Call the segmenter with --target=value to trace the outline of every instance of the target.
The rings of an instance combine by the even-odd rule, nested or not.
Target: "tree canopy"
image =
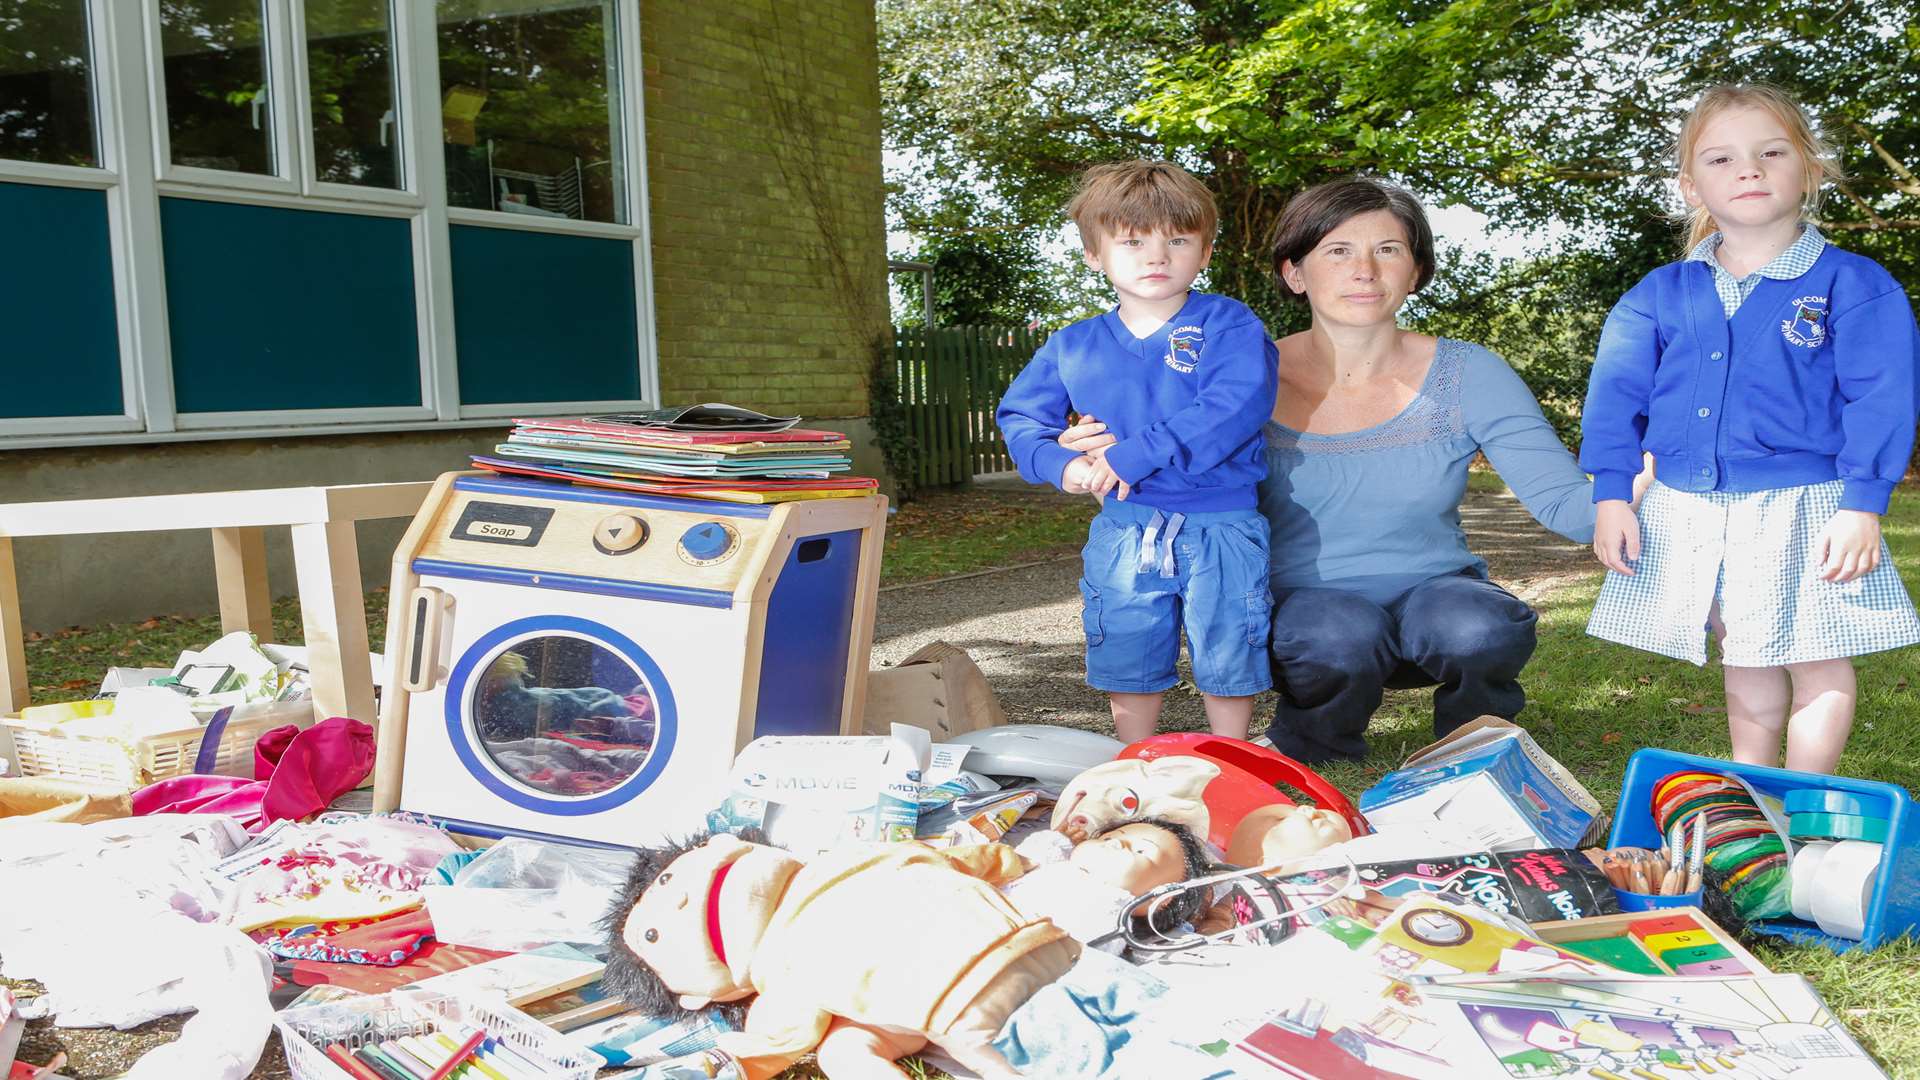
[[[1336,174],[1371,171],[1405,182],[1431,205],[1468,204],[1504,228],[1554,224],[1572,240],[1526,267],[1447,266],[1419,312],[1440,326],[1485,315],[1504,295],[1534,303],[1604,304],[1646,269],[1677,254],[1668,145],[1692,96],[1713,82],[1761,80],[1787,88],[1819,118],[1849,177],[1831,193],[1817,221],[1840,241],[1877,258],[1912,286],[1920,277],[1920,0],[1817,4],[1803,0],[1413,0],[1388,4],[1331,0],[880,0],[882,75],[889,149],[908,166],[895,172],[891,208],[897,228],[947,246],[1051,234],[1078,172],[1092,162],[1152,154],[1185,163],[1213,188],[1224,212],[1211,283],[1285,323],[1271,293],[1260,247],[1290,195]]]

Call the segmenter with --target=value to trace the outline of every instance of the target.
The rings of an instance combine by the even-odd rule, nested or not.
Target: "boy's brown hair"
[[[1178,166],[1166,161],[1138,160],[1098,164],[1085,171],[1067,211],[1079,229],[1084,249],[1097,252],[1099,236],[1123,231],[1138,232],[1197,233],[1210,247],[1217,229],[1218,213],[1213,195],[1200,181]]]

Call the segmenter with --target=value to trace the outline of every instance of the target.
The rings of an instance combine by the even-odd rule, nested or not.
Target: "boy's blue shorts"
[[[1156,693],[1174,687],[1182,627],[1186,632],[1196,686],[1214,696],[1246,696],[1271,688],[1271,672],[1267,655],[1272,603],[1268,589],[1269,525],[1256,509],[1175,514],[1109,498],[1091,526],[1083,555],[1083,620],[1087,641],[1087,682],[1098,690],[1125,693]]]

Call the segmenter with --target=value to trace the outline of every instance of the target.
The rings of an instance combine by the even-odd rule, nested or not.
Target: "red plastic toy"
[[[1277,804],[1294,805],[1296,801],[1276,788],[1282,783],[1310,797],[1316,806],[1337,813],[1347,820],[1356,837],[1372,832],[1366,820],[1333,785],[1303,764],[1276,751],[1244,741],[1200,733],[1158,734],[1125,747],[1115,758],[1149,761],[1166,756],[1190,756],[1204,758],[1220,767],[1220,775],[1211,781],[1201,795],[1210,815],[1210,842],[1224,850],[1236,825],[1248,813],[1262,806]]]

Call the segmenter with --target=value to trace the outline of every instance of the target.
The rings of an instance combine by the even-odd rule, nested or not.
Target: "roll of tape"
[[[1888,829],[1887,819],[1849,814],[1820,812],[1802,812],[1789,815],[1789,835],[1795,839],[1810,839],[1857,840],[1876,844],[1885,842]]]
[[[1819,875],[1813,883],[1811,910],[1815,921],[1822,931],[1836,937],[1859,941],[1863,936],[1867,910],[1877,879],[1882,853],[1881,844],[1850,840],[1835,844],[1819,863]]]
[[[1832,842],[1820,841],[1803,845],[1795,855],[1791,864],[1791,896],[1792,910],[1795,917],[1810,922],[1815,920],[1812,911],[1812,898],[1821,863],[1834,845]]]
[[[1786,812],[1790,814],[1815,812],[1847,814],[1874,817],[1884,817],[1887,809],[1882,799],[1833,790],[1816,788],[1804,788],[1787,792],[1784,800]]]

